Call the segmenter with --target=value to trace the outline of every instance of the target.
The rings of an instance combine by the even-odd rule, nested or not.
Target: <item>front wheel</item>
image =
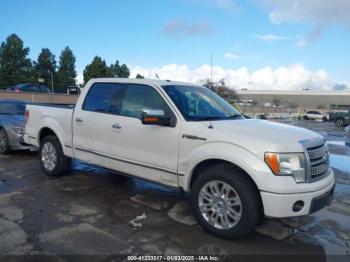
[[[65,174],[69,170],[71,162],[71,159],[65,156],[63,152],[59,141],[56,136],[46,136],[41,142],[39,151],[40,161],[43,171],[49,176],[57,176]]]
[[[192,193],[192,205],[195,216],[203,228],[208,232],[221,237],[235,239],[243,237],[249,233],[258,223],[262,216],[262,208],[261,201],[259,197],[259,193],[246,174],[225,164],[210,167],[201,173],[194,183]]]
[[[0,153],[5,154],[6,154],[10,153],[11,149],[9,143],[8,137],[6,131],[2,128],[0,128]]]

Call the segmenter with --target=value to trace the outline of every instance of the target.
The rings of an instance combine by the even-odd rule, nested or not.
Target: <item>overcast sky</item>
[[[101,56],[110,64],[117,59],[131,68],[133,77],[138,73],[154,79],[156,72],[160,78],[195,82],[210,77],[210,55],[213,54],[213,80],[224,78],[228,84],[236,88],[263,89],[300,89],[304,88],[317,89],[342,89],[350,85],[350,0],[185,0],[97,0],[63,0],[59,1],[47,0],[12,0],[1,2],[0,31],[0,42],[12,33],[17,33],[31,50],[30,57],[35,60],[42,47],[49,47],[56,55],[57,60],[61,50],[68,44],[73,50],[77,59],[77,71],[81,82],[83,69],[95,55]]]

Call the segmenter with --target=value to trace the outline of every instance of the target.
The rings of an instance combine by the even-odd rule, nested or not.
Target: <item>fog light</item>
[[[298,201],[294,203],[292,211],[293,210],[294,212],[298,212],[303,209],[304,205],[304,202],[302,201]]]

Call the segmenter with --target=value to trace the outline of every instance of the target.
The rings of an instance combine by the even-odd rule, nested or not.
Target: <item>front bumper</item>
[[[291,194],[282,194],[267,192],[260,191],[264,209],[265,216],[270,217],[280,218],[287,217],[293,217],[307,215],[311,213],[315,212],[330,204],[333,199],[334,193],[335,184],[333,179],[330,184],[323,188],[319,190],[310,192]],[[299,201],[301,201],[304,203],[302,208],[297,211],[293,211],[294,204]]]

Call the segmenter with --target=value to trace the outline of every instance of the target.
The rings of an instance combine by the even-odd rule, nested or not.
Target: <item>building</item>
[[[236,90],[239,97],[244,100],[253,100],[255,105],[263,106],[266,104],[271,104],[276,100],[280,102],[280,104],[286,107],[300,107],[309,109],[313,108],[336,109],[341,109],[350,108],[350,91],[341,91],[319,90]]]

